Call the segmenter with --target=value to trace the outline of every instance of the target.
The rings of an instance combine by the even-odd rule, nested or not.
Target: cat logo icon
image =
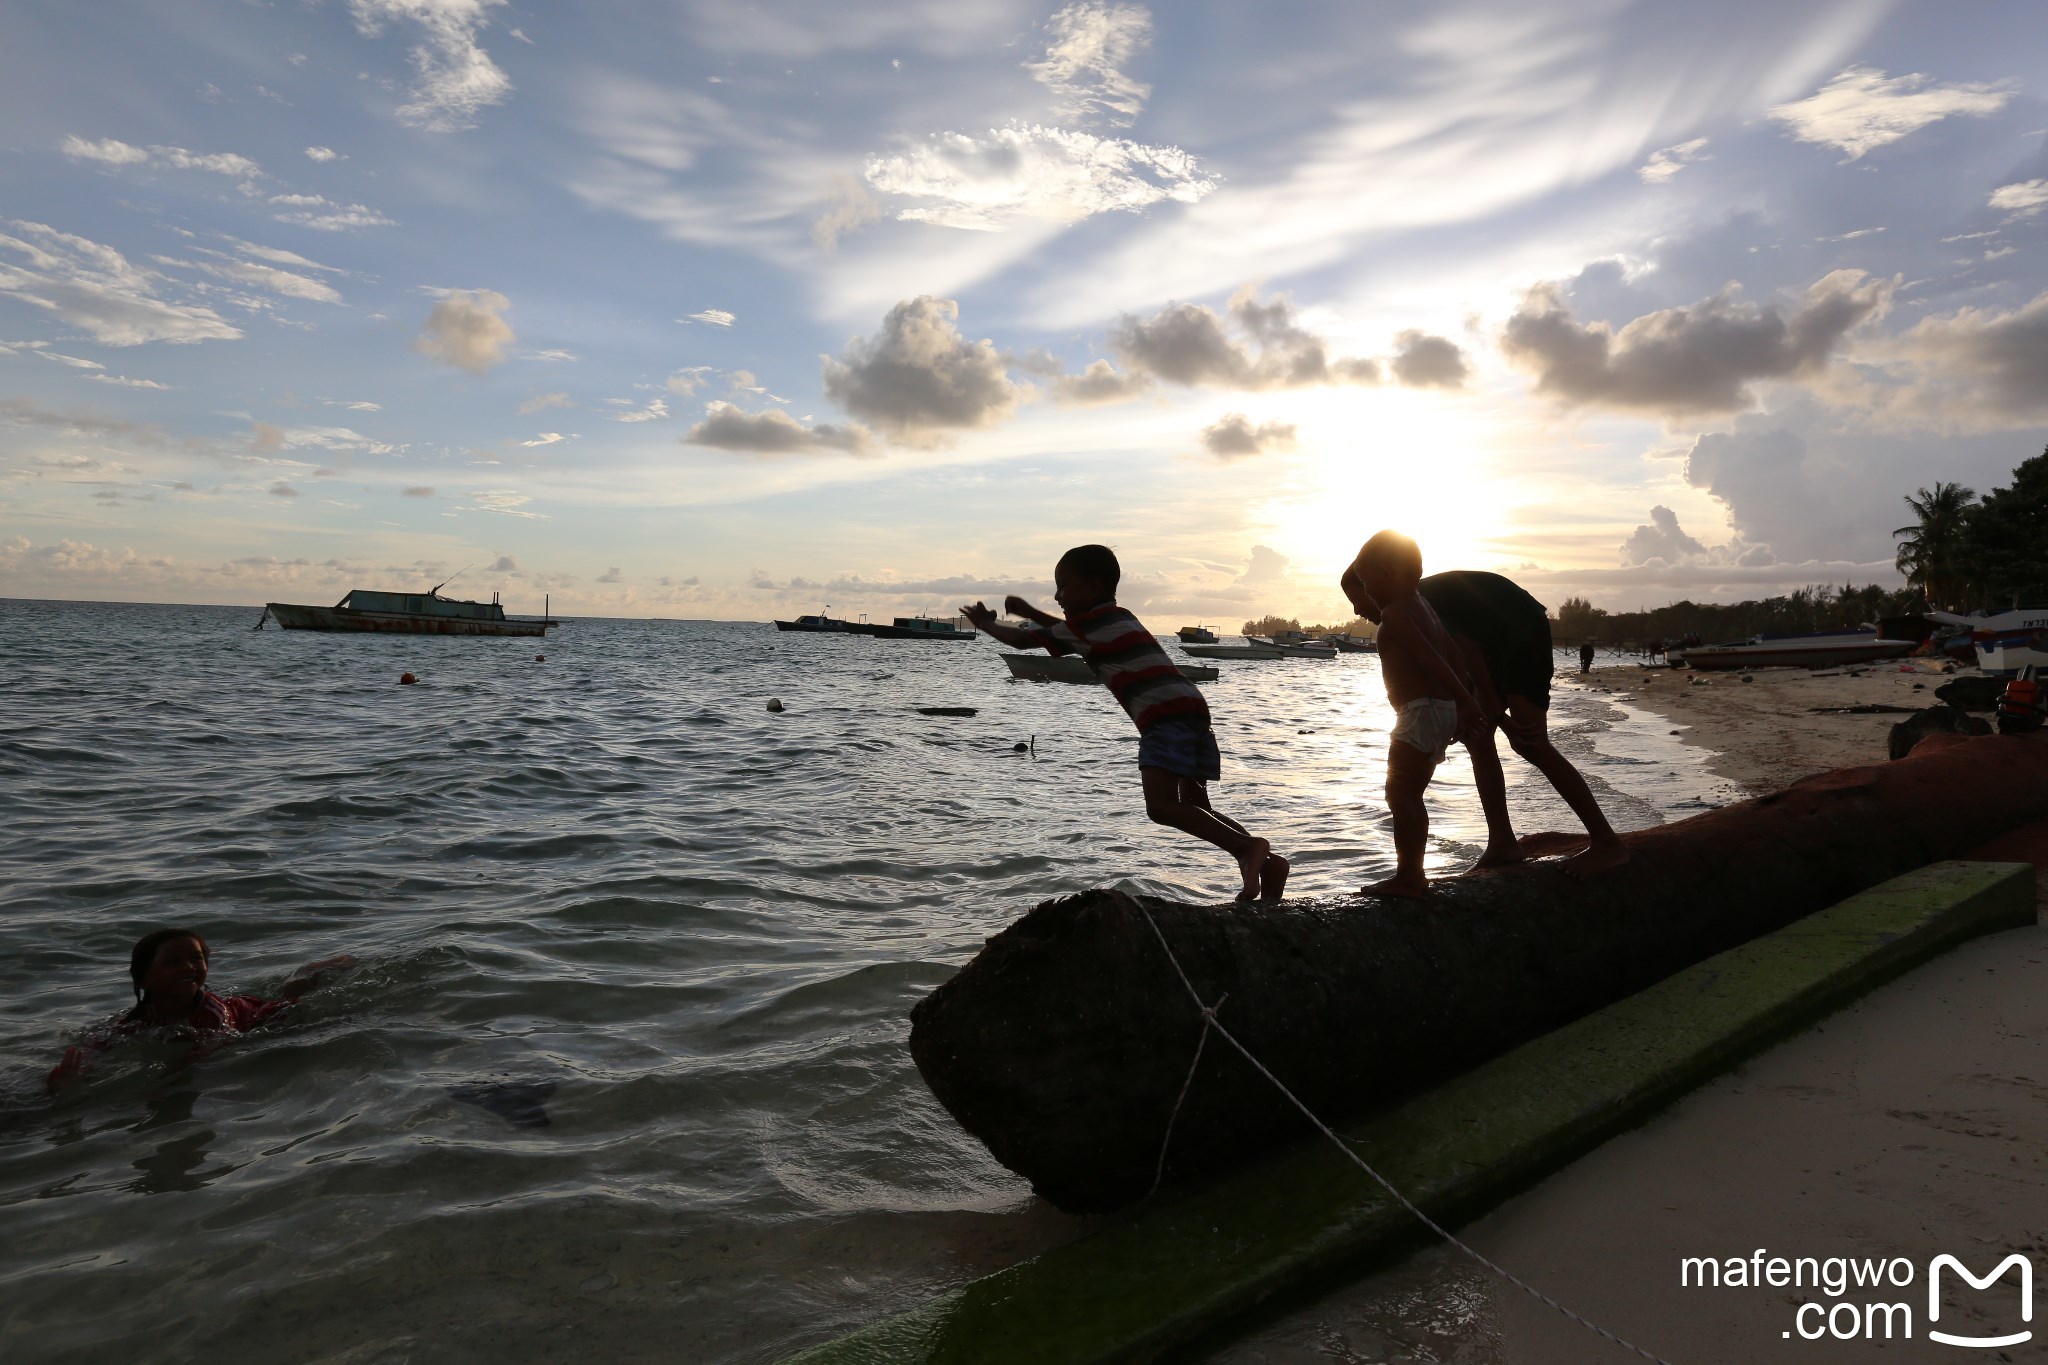
[[[2022,1254],[2014,1253],[1998,1264],[1994,1270],[1980,1279],[1952,1255],[1940,1254],[1930,1264],[1928,1273],[1929,1295],[1929,1338],[1940,1343],[1963,1347],[1996,1348],[2022,1344],[2032,1339],[2031,1329],[1996,1337],[1977,1337],[1953,1335],[1932,1329],[1931,1324],[1939,1319],[1941,1272],[1945,1265],[1976,1289],[1987,1289],[2009,1269],[2017,1266],[2020,1273],[2022,1321],[2031,1322],[2033,1301],[2033,1276],[2031,1264]]]

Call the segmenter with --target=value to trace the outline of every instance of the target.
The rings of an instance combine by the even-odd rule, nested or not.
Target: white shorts
[[[1455,702],[1439,698],[1425,697],[1411,700],[1400,707],[1392,734],[1393,739],[1407,744],[1430,757],[1433,762],[1441,762],[1458,731],[1458,712]]]

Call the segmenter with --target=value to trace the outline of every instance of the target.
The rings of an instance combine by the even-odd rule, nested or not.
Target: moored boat
[[[1249,641],[1243,644],[1189,645],[1183,647],[1183,652],[1193,657],[1234,660],[1270,660],[1287,657],[1280,647],[1258,641]]]
[[[866,635],[884,639],[915,639],[969,641],[977,639],[977,633],[965,627],[962,618],[941,619],[920,617],[895,617],[891,626],[869,623],[847,623],[846,628],[849,633]]]
[[[1344,634],[1329,634],[1320,638],[1341,653],[1377,653],[1376,644],[1372,639]]]
[[[444,598],[438,594],[443,582],[424,593],[399,593],[355,588],[332,607],[277,603],[266,603],[265,618],[276,621],[282,629],[387,633],[544,637],[548,628],[562,624],[545,615],[542,619],[507,617],[495,593],[489,603]]]
[[[1966,616],[1937,611],[1928,614],[1936,621],[1968,629],[1978,664],[1988,673],[2011,674],[2029,666],[2048,667],[2048,607],[2033,607]]]
[[[1212,630],[1204,625],[1182,626],[1177,632],[1178,639],[1184,644],[1214,644],[1218,642],[1218,637]]]
[[[1712,644],[1684,650],[1679,655],[1684,667],[1701,671],[1730,670],[1766,667],[1823,667],[1870,662],[1904,656],[1918,647],[1914,641],[1884,639],[1875,628],[1782,635],[1762,634],[1745,640]]]
[[[842,634],[851,632],[853,623],[835,619],[821,613],[816,615],[800,615],[793,621],[776,620],[774,624],[779,632],[828,633]]]
[[[1058,656],[1012,653],[1003,653],[1001,657],[1014,678],[1025,680],[1082,683],[1094,683],[1100,680],[1082,657],[1072,655]],[[1196,682],[1214,681],[1220,674],[1212,665],[1176,665],[1183,677]]]
[[[1279,657],[1328,659],[1334,657],[1338,651],[1334,645],[1315,640],[1299,632],[1291,632],[1284,635],[1269,637],[1246,636],[1250,643],[1279,651]]]

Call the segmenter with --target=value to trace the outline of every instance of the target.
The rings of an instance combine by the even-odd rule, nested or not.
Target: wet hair
[[[1100,583],[1114,596],[1120,581],[1120,565],[1114,552],[1105,545],[1089,544],[1071,548],[1061,556],[1055,569],[1066,569]]]
[[[1362,568],[1368,564],[1384,566],[1408,579],[1419,581],[1422,575],[1423,562],[1419,545],[1409,537],[1393,530],[1383,530],[1374,535],[1364,544],[1355,562],[1356,566]]]
[[[144,994],[143,981],[163,945],[181,939],[189,939],[198,943],[203,955],[210,956],[210,949],[202,935],[193,930],[173,928],[154,931],[137,940],[131,951],[130,973],[137,1004],[141,1004]]]

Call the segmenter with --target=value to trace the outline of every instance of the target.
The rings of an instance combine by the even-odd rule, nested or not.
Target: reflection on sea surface
[[[1039,1202],[931,1101],[903,1047],[910,1007],[1001,927],[1044,898],[1110,882],[1190,899],[1230,894],[1228,860],[1142,818],[1132,727],[1099,689],[1009,681],[991,646],[777,635],[764,625],[586,621],[559,632],[538,664],[529,642],[252,633],[253,611],[0,603],[17,684],[0,726],[0,1280],[0,1341],[43,1358],[178,1358],[225,1350],[298,1358],[501,1360],[549,1355],[762,1361],[1087,1231]],[[1226,760],[1216,803],[1292,855],[1303,894],[1355,888],[1390,864],[1381,801],[1388,713],[1372,658],[1235,664],[1207,687]],[[215,989],[263,994],[309,958],[346,949],[364,964],[272,1027],[194,1063],[176,1049],[124,1044],[54,1102],[40,1080],[76,1032],[127,1005],[126,952],[135,936],[161,924],[191,925],[212,940]],[[1693,752],[1594,697],[1564,691],[1557,728],[1624,829],[1714,794]],[[1483,837],[1466,766],[1454,754],[1433,793],[1435,868],[1462,867]],[[1569,827],[1569,813],[1512,758],[1510,797],[1522,828]],[[976,707],[973,718],[920,716],[929,705]]]

